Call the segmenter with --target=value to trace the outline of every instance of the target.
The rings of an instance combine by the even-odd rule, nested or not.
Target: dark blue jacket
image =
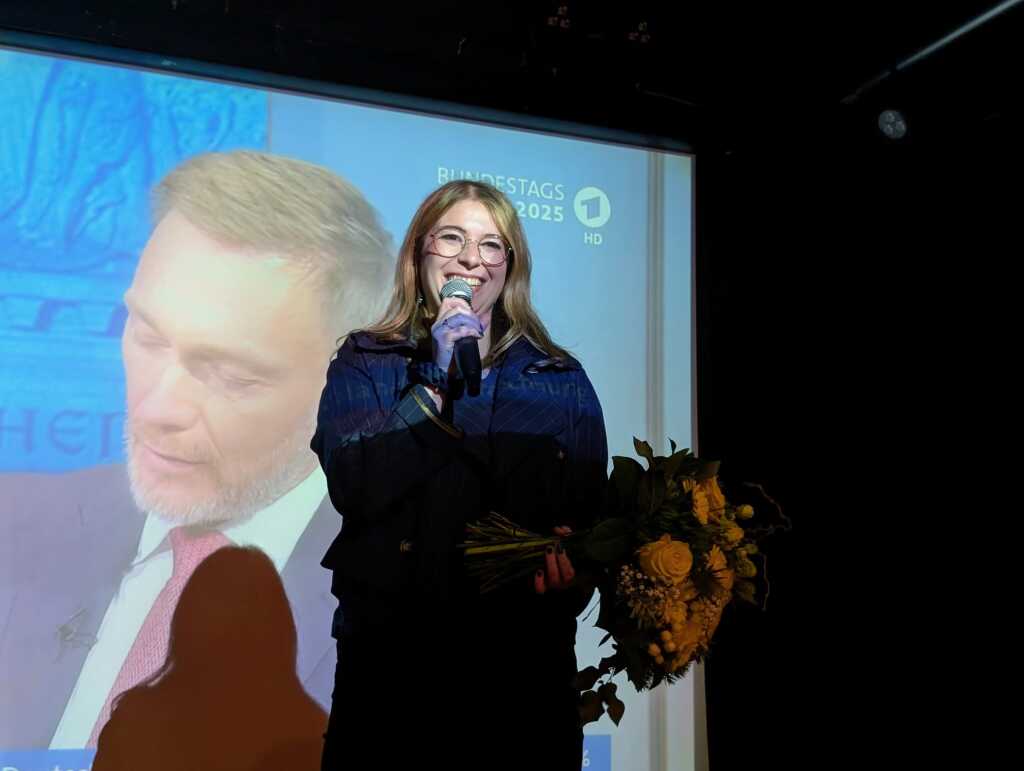
[[[441,417],[423,386],[408,383],[408,362],[423,353],[407,342],[383,343],[366,334],[351,335],[330,365],[312,445],[326,473],[332,502],[343,517],[341,531],[322,561],[333,573],[332,589],[340,600],[335,625],[339,656],[324,768],[350,767],[352,758],[388,746],[393,759],[452,768],[458,757],[495,768],[578,769],[582,752],[574,646],[577,617],[590,597],[577,588],[536,595],[528,578],[482,597],[455,545],[465,539],[465,524],[495,510],[535,532],[547,534],[558,524],[583,529],[599,513],[606,484],[607,449],[601,408],[589,380],[576,360],[554,361],[523,339],[513,345],[496,365],[490,430],[472,424],[481,414],[455,405],[451,424]],[[421,706],[413,714],[394,709],[415,682],[419,690],[409,703]]]
[[[327,475],[331,500],[344,519],[341,532],[323,559],[324,566],[335,571],[335,588],[349,581],[383,592],[409,593],[425,586],[416,566],[434,549],[451,549],[463,539],[465,522],[496,510],[529,529],[549,535],[554,526],[586,527],[598,513],[606,481],[607,447],[601,406],[590,382],[577,360],[553,360],[522,338],[504,354],[495,388],[494,407],[488,443],[469,446],[463,441],[456,404],[455,426],[444,421],[421,386],[410,387],[407,364],[418,353],[409,341],[381,342],[366,333],[355,333],[345,342],[329,369],[312,446]],[[479,483],[467,487],[466,475]]]

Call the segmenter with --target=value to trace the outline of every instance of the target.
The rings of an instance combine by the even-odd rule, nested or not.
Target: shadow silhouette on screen
[[[184,588],[172,618],[167,661],[151,678],[121,695],[99,739],[93,771],[196,769],[252,771],[319,769],[327,715],[304,690],[296,674],[296,627],[281,580],[271,560],[260,549],[232,547],[217,550],[199,565]]]

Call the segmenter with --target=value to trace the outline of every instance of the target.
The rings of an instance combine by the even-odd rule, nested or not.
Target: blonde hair
[[[386,297],[387,278],[393,265],[391,237],[380,224],[376,212],[357,188],[326,168],[292,158],[255,151],[209,152],[188,159],[168,173],[153,191],[154,222],[159,222],[172,208],[213,239],[235,246],[284,257],[316,272],[324,295],[326,328],[337,337],[378,317]]]
[[[498,227],[499,233],[511,247],[505,284],[492,314],[492,343],[488,360],[493,360],[509,349],[518,339],[524,338],[550,357],[565,359],[569,357],[568,352],[554,343],[533,308],[530,299],[531,258],[524,232],[514,206],[502,192],[487,183],[468,180],[456,180],[439,187],[423,201],[413,218],[399,251],[391,300],[381,320],[366,330],[382,339],[402,339],[411,333],[417,343],[429,336],[429,321],[436,313],[439,302],[432,294],[423,292],[418,269],[425,239],[429,231],[451,207],[463,200],[476,200],[485,207]]]

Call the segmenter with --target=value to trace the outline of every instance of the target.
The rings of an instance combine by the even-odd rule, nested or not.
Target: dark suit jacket
[[[58,475],[12,474],[0,476],[0,634],[0,748],[47,748],[62,716],[104,614],[136,552],[145,518],[131,498],[123,464]],[[326,496],[293,550],[281,576],[294,614],[298,637],[297,673],[307,691],[326,709],[330,703],[336,657],[331,636],[331,619],[336,603],[330,592],[330,579],[318,562],[338,530],[338,516]]]

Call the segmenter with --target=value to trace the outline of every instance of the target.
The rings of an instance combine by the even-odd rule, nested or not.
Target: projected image
[[[0,127],[0,701],[0,765],[17,769],[88,768],[107,721],[107,742],[133,737],[142,753],[188,741],[214,765],[218,746],[245,747],[251,767],[315,768],[334,682],[331,576],[319,563],[341,526],[310,443],[328,365],[342,335],[378,319],[392,282],[395,245],[418,202],[440,183],[459,178],[483,179],[507,193],[521,215],[534,257],[533,298],[553,337],[584,362],[604,409],[611,454],[631,454],[632,436],[658,432],[690,444],[690,162],[688,158],[0,49],[0,109],[7,118]],[[646,700],[630,703],[631,726],[590,726],[588,769],[613,768],[650,735]],[[580,623],[577,655],[597,661],[599,635]],[[229,716],[208,736],[211,709]],[[138,721],[116,727],[118,714],[132,713]]]

